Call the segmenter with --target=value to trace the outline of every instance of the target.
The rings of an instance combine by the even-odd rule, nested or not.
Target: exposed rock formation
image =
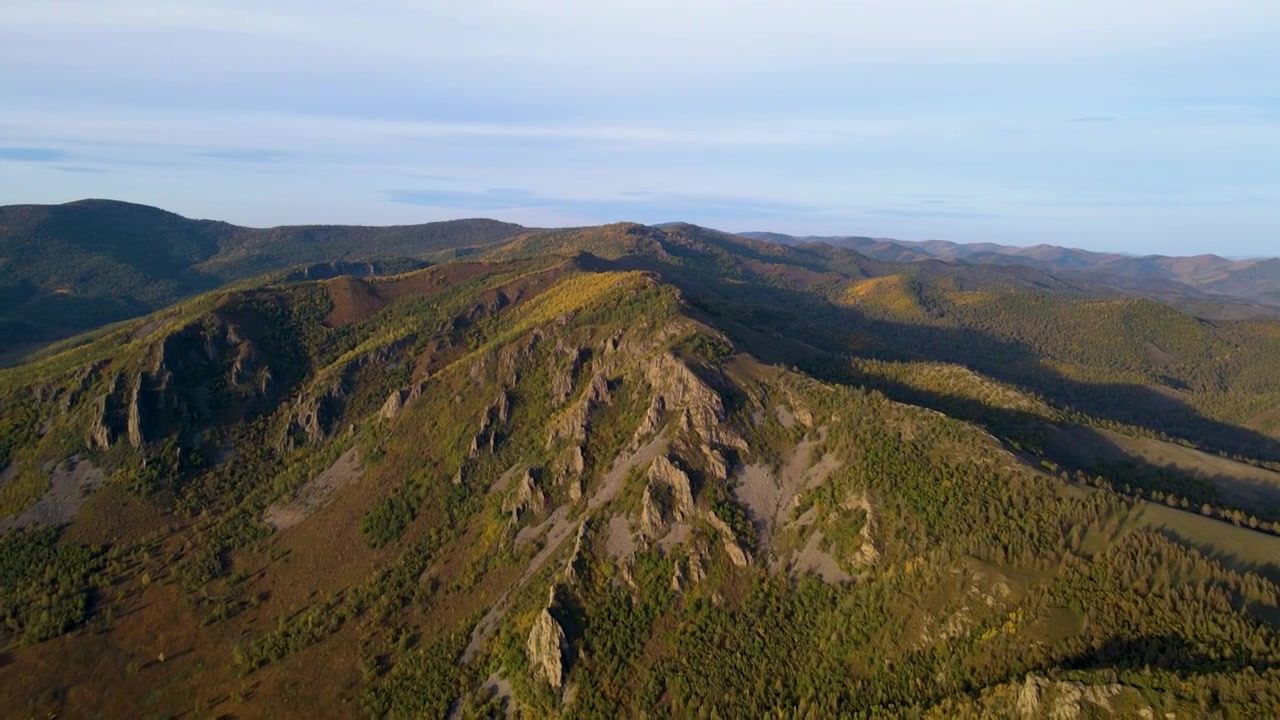
[[[664,518],[664,510],[655,497],[654,487],[651,482],[645,489],[642,499],[640,521],[640,531],[641,535],[650,539],[657,539],[664,534],[666,527],[666,522]]]
[[[719,394],[683,362],[669,352],[663,352],[645,368],[645,378],[663,400],[665,407],[670,409],[681,408],[680,426],[682,430],[694,433],[706,443],[745,450],[747,446],[745,441],[725,425],[725,413],[723,401]]]
[[[728,462],[720,451],[707,445],[703,445],[700,449],[706,462],[706,474],[711,478],[720,482],[724,482],[728,480],[729,470]]]
[[[486,409],[482,416],[479,428],[476,434],[472,439],[468,455],[469,459],[476,459],[482,450],[494,452],[497,442],[495,425],[500,422],[504,423],[509,420],[511,409],[511,403],[510,398],[506,391],[502,391],[499,395]]]
[[[549,450],[559,440],[565,439],[578,442],[580,444],[585,443],[592,413],[598,406],[611,403],[612,397],[607,378],[601,373],[597,372],[592,378],[582,397],[552,421],[546,446]]]
[[[556,461],[556,474],[559,481],[569,480],[581,476],[585,469],[585,456],[583,448],[579,445],[572,445],[561,452]]]
[[[1108,714],[1113,711],[1109,699],[1121,692],[1121,686],[1116,684],[1100,685],[1086,685],[1075,682],[1052,681],[1042,677],[1028,675],[1018,695],[1015,707],[1019,717],[1028,720],[1047,718],[1051,720],[1074,720],[1081,717],[1085,702]],[[1049,708],[1043,706],[1049,702]]]
[[[557,354],[552,356],[552,369],[551,397],[553,405],[559,405],[567,401],[571,395],[583,366],[590,357],[590,352],[584,348],[570,348],[561,341],[557,346]],[[565,355],[571,356],[568,368],[563,371],[556,371],[557,358]]]
[[[305,443],[314,444],[324,440],[332,430],[340,414],[342,402],[346,396],[346,387],[340,380],[320,391],[304,395],[296,400],[291,411],[282,444],[283,449],[290,449],[296,446],[301,436]]]
[[[551,590],[548,606],[541,611],[535,620],[527,641],[527,653],[535,678],[545,680],[554,689],[560,689],[563,683],[567,645],[566,636],[563,629],[553,616],[551,610],[555,603],[555,586]]]
[[[144,441],[142,426],[143,422],[143,412],[140,402],[140,396],[143,382],[143,378],[140,374],[135,380],[131,389],[128,402],[127,423],[127,436],[131,445],[136,448],[141,447]]]
[[[630,443],[633,448],[638,447],[647,439],[655,434],[660,428],[661,422],[666,410],[666,400],[661,394],[654,394],[644,415]]]
[[[115,442],[117,431],[114,425],[114,421],[116,414],[112,395],[108,394],[99,397],[95,402],[91,420],[86,433],[86,444],[92,449],[103,451],[107,450]]]
[[[510,344],[498,351],[497,366],[498,380],[500,384],[510,387],[515,385],[519,376],[519,369],[527,365],[532,360],[535,349],[543,337],[543,332],[539,329],[532,332],[521,342]],[[501,299],[506,300],[504,294]]]
[[[740,567],[744,567],[750,564],[750,559],[744,549],[740,546],[734,533],[729,525],[723,520],[712,512],[707,512],[706,517],[708,522],[718,533],[721,537],[724,549],[731,562]]]
[[[866,519],[860,532],[861,544],[858,551],[848,560],[853,566],[865,565],[874,565],[879,559],[880,555],[873,541],[873,534],[875,519],[869,499],[864,495],[851,495],[844,503],[846,508],[861,510],[864,514]]]
[[[391,420],[398,416],[403,409],[408,394],[405,390],[397,389],[392,392],[384,403],[379,412],[379,417],[384,420]]]
[[[654,460],[648,472],[648,476],[651,486],[654,482],[664,484],[671,488],[672,500],[672,515],[674,520],[678,522],[684,521],[693,515],[694,507],[694,500],[690,478],[685,472],[675,465],[667,457],[659,455]]]
[[[666,457],[659,455],[649,467],[648,480],[642,499],[640,524],[641,534],[650,539],[657,539],[663,536],[670,521],[682,522],[692,517],[695,509],[690,477]]]
[[[700,582],[706,578],[706,571],[705,566],[706,562],[703,551],[700,547],[691,547],[688,560],[689,574],[689,580],[694,583]]]
[[[584,520],[580,525],[575,540],[574,547],[566,563],[563,574],[564,582],[569,585],[576,583],[584,560],[585,540],[589,531],[589,520]]]
[[[538,487],[535,471],[530,467],[521,477],[512,493],[504,504],[503,511],[510,514],[512,524],[516,524],[525,513],[532,511],[536,512],[543,509],[546,503],[546,496]]]
[[[341,365],[326,372],[295,400],[281,445],[282,449],[291,449],[301,441],[312,444],[322,441],[332,433],[340,417],[348,394],[352,376],[362,368],[371,365],[386,365],[399,352],[412,344],[414,336],[408,336],[382,346],[372,349],[346,361]]]

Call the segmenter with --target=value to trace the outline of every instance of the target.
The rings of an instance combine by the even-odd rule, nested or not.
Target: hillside
[[[1177,302],[1200,301],[1202,311],[1231,313],[1276,318],[1275,308],[1280,308],[1280,258],[1233,260],[1209,254],[1190,257],[1152,255],[1136,256],[1117,253],[1105,253],[1047,245],[1020,247],[986,243],[964,244],[937,240],[917,242],[850,236],[796,237],[777,233],[751,232],[743,236],[787,244],[821,243],[853,249],[870,257],[887,261],[908,262],[935,259],[952,262],[1004,265],[1024,265],[1055,274],[1063,279],[1106,285]],[[1227,299],[1226,307],[1205,308],[1204,303],[1216,300],[1220,306]]]
[[[108,200],[86,200],[53,206],[20,205],[0,206],[0,346],[28,344],[46,341],[159,309],[196,294],[235,281],[300,265],[350,263],[342,272],[396,272],[423,266],[423,261],[451,257],[470,248],[485,247],[525,231],[519,226],[488,220],[462,220],[401,227],[307,226],[253,229],[207,220],[192,220],[156,208]]]
[[[527,233],[427,267],[383,277],[301,272],[209,291],[0,372],[0,703],[7,716],[606,717],[1274,717],[1280,704],[1280,322],[1205,320],[1148,299],[1101,291],[1031,267],[879,259],[834,245],[786,245],[683,225],[620,225]]]

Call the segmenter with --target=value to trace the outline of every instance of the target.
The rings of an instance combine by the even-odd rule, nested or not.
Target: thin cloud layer
[[[725,227],[1022,243],[1051,242],[1155,252],[1194,252],[1229,241],[1235,254],[1270,253],[1280,222],[1280,103],[1271,74],[1280,63],[1280,4],[1265,0],[1028,3],[1017,0],[779,3],[555,0],[544,3],[491,0],[462,3],[196,0],[9,0],[0,17],[0,194],[13,202],[52,202],[107,195],[250,224],[317,221],[406,222],[485,212],[532,224],[679,219]]]

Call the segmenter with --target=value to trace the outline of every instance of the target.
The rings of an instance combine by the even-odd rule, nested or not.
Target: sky
[[[297,223],[397,224],[482,215],[537,226],[686,221],[731,231],[762,230],[1031,245],[1041,243],[1141,253],[1280,255],[1280,3],[1275,0],[698,0],[361,0],[0,0],[0,204],[61,202],[101,196],[155,205],[183,214],[258,226]]]

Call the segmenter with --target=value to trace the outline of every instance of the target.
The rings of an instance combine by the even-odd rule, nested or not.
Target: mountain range
[[[962,244],[937,240],[916,242],[853,236],[795,236],[766,232],[747,232],[744,236],[786,244],[821,243],[850,248],[873,258],[903,262],[935,260],[1002,265],[1024,265],[1053,273],[1062,278],[1104,283],[1120,289],[1183,302],[1195,299],[1243,301],[1244,305],[1227,302],[1235,313],[1249,313],[1249,305],[1267,306],[1252,311],[1266,315],[1280,305],[1280,258],[1230,259],[1211,254],[1186,257],[1097,252],[1042,244],[1028,247],[1009,246],[989,243]]]
[[[106,200],[85,200],[52,206],[26,205],[0,206],[0,343],[28,344],[60,337],[158,309],[194,294],[268,272],[312,264],[347,263],[343,272],[392,272],[424,266],[422,262],[486,247],[524,231],[520,226],[489,220],[463,220],[399,227],[301,226],[253,229],[210,220],[192,220],[153,207]]]
[[[1186,292],[1207,312],[1189,313],[1181,300],[1027,263],[882,256],[837,242],[749,237],[683,224],[531,229],[480,220],[394,228],[246,229],[97,201],[0,212],[7,247],[27,248],[5,317],[50,336],[73,328],[36,311],[68,297],[144,298],[112,323],[52,344],[0,373],[0,710],[13,717],[620,717],[902,717],[906,718],[1273,717],[1280,713],[1280,320],[1220,311],[1255,305],[1194,288]],[[57,252],[135,279],[127,284],[58,274]]]

